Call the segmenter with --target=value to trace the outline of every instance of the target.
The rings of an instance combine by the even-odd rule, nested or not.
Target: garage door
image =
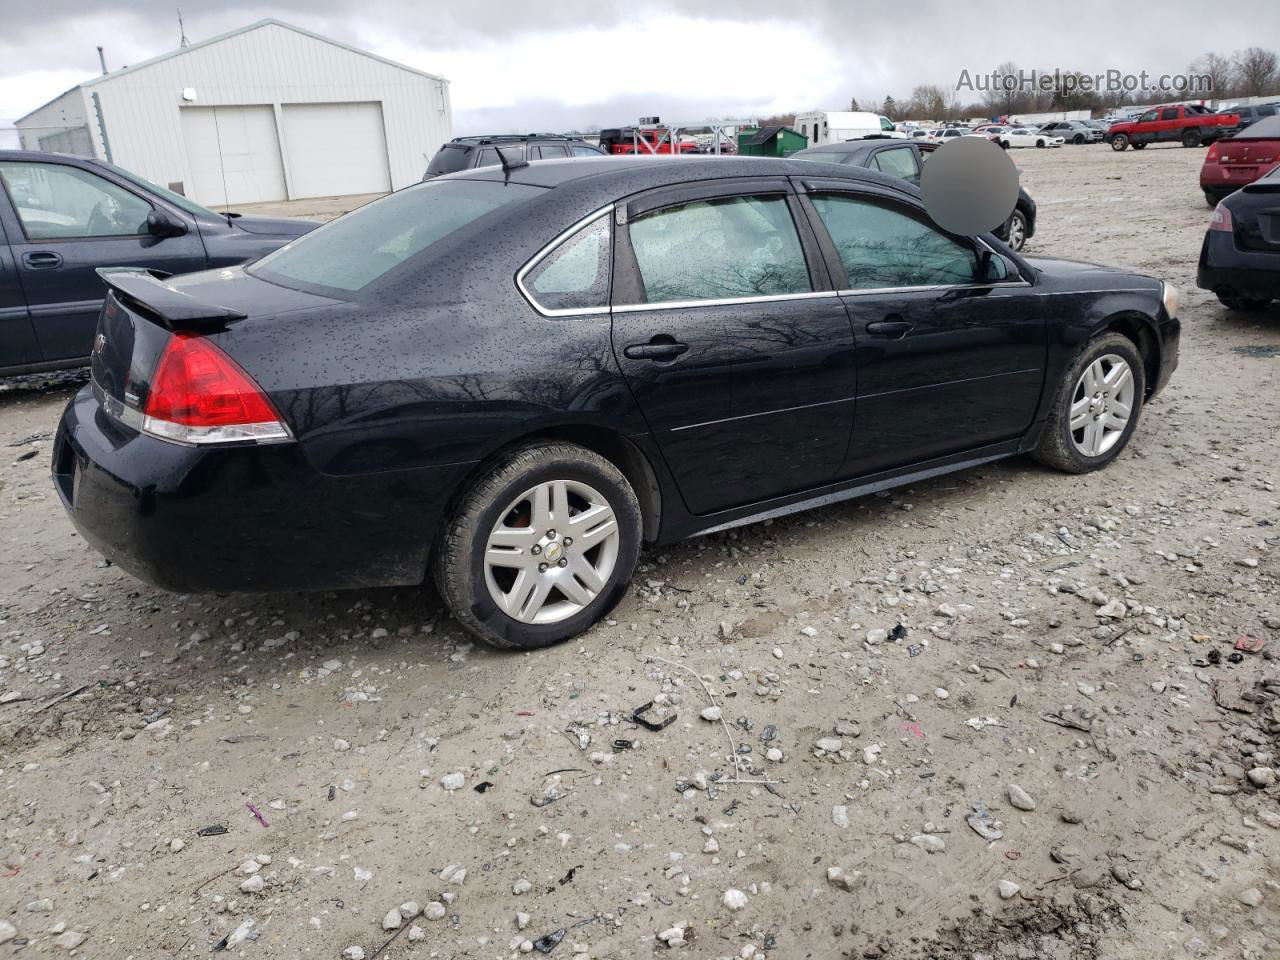
[[[287,198],[278,137],[273,108],[268,105],[249,106],[181,107],[182,127],[191,182],[186,185],[186,194],[199,202],[218,205],[283,200]]]
[[[292,192],[295,199],[383,192],[390,191],[389,167],[381,104],[376,102],[350,103],[288,104],[282,107],[284,136]]]

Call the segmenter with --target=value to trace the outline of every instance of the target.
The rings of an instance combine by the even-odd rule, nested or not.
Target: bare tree
[[[1236,53],[1234,58],[1236,78],[1239,96],[1257,96],[1269,92],[1276,83],[1278,62],[1276,52],[1258,47],[1251,47]]]
[[[1190,74],[1208,77],[1209,88],[1213,97],[1221,98],[1231,95],[1233,76],[1233,68],[1229,59],[1214,52],[1207,52],[1192,62],[1187,69]]]

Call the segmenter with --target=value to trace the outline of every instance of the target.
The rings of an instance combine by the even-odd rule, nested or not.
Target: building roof
[[[403,64],[275,18],[265,18],[247,25],[148,59],[136,64],[120,68],[103,75],[97,76],[76,85],[15,121],[15,125],[77,88],[90,87],[145,69],[156,64],[267,26],[277,26],[314,39],[444,84],[448,83],[447,79]]]

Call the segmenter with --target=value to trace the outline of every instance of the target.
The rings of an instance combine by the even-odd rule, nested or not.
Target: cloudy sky
[[[845,109],[851,95],[868,104],[890,94],[902,99],[920,82],[954,87],[962,69],[986,73],[1007,59],[1026,67],[1178,73],[1206,49],[1228,53],[1257,42],[1280,47],[1280,4],[1272,0],[1238,0],[1226,16],[1206,15],[1203,0],[1080,0],[1047,6],[964,0],[790,0],[741,0],[734,4],[677,0],[450,0],[285,0],[253,4],[237,0],[205,0],[184,9],[187,36],[194,42],[271,15],[450,79],[456,132],[568,128],[625,123],[650,113],[673,119],[764,115],[801,109]],[[178,46],[177,0],[55,0],[35,5],[8,0],[0,37],[0,132],[14,120],[99,70],[95,46],[104,45],[109,68],[140,61]]]

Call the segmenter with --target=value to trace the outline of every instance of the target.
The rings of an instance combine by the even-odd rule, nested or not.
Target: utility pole
[[[180,28],[180,47],[184,48],[189,46],[189,41],[185,34],[185,29],[180,8],[177,8],[177,15]]]
[[[105,62],[104,50],[103,46],[97,46],[97,51],[99,56],[101,69],[103,75],[107,75],[108,71]]]

